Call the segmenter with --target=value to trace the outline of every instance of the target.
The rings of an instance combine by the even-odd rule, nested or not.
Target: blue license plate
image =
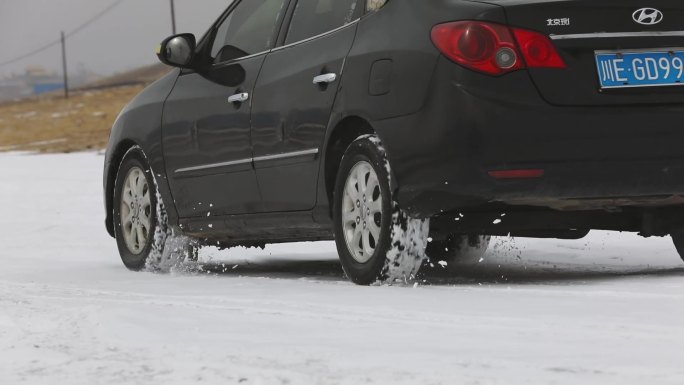
[[[653,87],[658,86],[671,86],[682,85],[684,80],[684,49],[678,50],[654,50],[634,52],[613,52],[597,51],[595,54],[601,88]]]

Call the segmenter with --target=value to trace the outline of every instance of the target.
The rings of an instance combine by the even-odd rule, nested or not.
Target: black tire
[[[427,236],[429,229],[429,221],[410,218],[395,202],[390,186],[391,173],[384,149],[376,136],[364,136],[353,142],[345,152],[338,171],[333,198],[333,215],[336,244],[341,263],[346,274],[355,284],[368,285],[378,282],[390,283],[399,280],[407,281],[413,279],[425,258],[424,250],[427,244]],[[353,255],[345,235],[343,219],[344,192],[350,172],[360,163],[370,165],[377,177],[378,186],[370,192],[368,196],[381,197],[382,212],[380,216],[364,216],[364,223],[372,221],[380,228],[378,239],[368,236],[374,246],[374,252],[366,254],[367,261],[361,261]],[[364,211],[365,203],[361,203],[359,210]]]
[[[451,271],[457,262],[477,261],[484,256],[489,245],[491,237],[487,236],[469,235],[450,235],[444,240],[435,240],[429,243],[426,250],[427,255],[431,264],[435,265],[439,264]]]
[[[675,247],[678,253],[684,262],[684,230],[680,230],[672,233],[671,236],[672,239]]]
[[[145,268],[152,256],[161,256],[168,232],[168,227],[163,203],[158,201],[157,187],[151,169],[143,152],[139,147],[133,147],[124,156],[118,170],[115,184],[113,212],[115,235],[120,256],[125,266],[130,270],[139,271]],[[133,252],[125,241],[121,214],[122,206],[122,197],[124,190],[124,184],[130,172],[135,169],[142,170],[147,184],[150,203],[149,212],[150,228],[146,230],[147,238],[140,252]]]

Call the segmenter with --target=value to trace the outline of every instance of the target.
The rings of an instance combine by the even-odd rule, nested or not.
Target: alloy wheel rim
[[[343,195],[342,210],[343,231],[347,247],[355,261],[359,263],[367,263],[374,254],[380,238],[383,215],[383,203],[378,176],[371,164],[365,161],[360,161],[352,167],[347,178]]]
[[[151,219],[152,211],[149,185],[143,170],[138,167],[133,167],[128,173],[124,182],[123,189],[121,196],[120,213],[122,230],[125,243],[130,252],[136,255],[140,254],[147,244],[151,231],[152,217]]]

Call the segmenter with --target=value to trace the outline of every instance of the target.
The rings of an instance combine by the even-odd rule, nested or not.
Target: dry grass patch
[[[10,103],[0,104],[0,151],[70,152],[99,149],[106,147],[112,125],[122,108],[137,94],[142,90],[144,86],[130,86],[74,93],[68,101],[60,95],[52,95]]]

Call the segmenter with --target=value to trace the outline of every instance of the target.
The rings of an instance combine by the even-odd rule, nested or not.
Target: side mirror
[[[157,50],[157,56],[162,63],[175,67],[186,68],[192,68],[193,64],[194,55],[196,47],[196,37],[192,34],[178,34],[170,37],[164,40],[159,46]]]

